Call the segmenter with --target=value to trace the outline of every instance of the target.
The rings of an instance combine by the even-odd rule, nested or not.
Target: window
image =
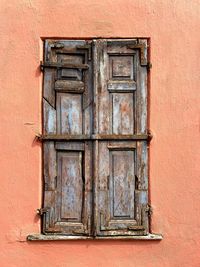
[[[44,71],[43,98],[43,134],[41,138],[43,142],[43,160],[44,194],[43,207],[40,211],[42,215],[42,232],[46,235],[77,236],[98,238],[103,237],[122,237],[145,236],[149,234],[148,176],[148,156],[147,147],[148,143],[147,120],[147,39],[95,39],[93,40],[45,40],[45,48],[44,61],[41,66]]]

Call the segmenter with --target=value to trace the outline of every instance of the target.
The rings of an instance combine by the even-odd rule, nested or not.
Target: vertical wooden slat
[[[83,124],[84,130],[83,128],[84,133],[89,135],[90,134],[92,133],[92,129],[93,123],[92,124],[93,116],[93,64],[91,52],[92,46],[92,41],[87,41],[87,45],[91,46],[87,52],[87,56],[84,58],[86,58],[85,63],[87,63],[89,67],[89,71],[84,71],[84,79],[85,89],[83,95],[83,107],[84,121],[85,123]]]
[[[85,207],[84,207],[82,215],[83,224],[87,227],[87,232],[90,236],[92,233],[92,216],[93,194],[92,168],[91,167],[93,163],[92,160],[92,142],[88,141],[84,143],[86,144],[85,145],[84,163],[84,169],[85,177],[84,181],[85,185],[84,196],[85,201],[84,202]]]
[[[55,186],[54,181],[55,183],[55,177],[57,176],[56,165],[56,151],[54,146],[54,142],[45,142],[43,145],[43,150],[44,158],[43,162],[44,168],[44,174],[45,190],[55,190]]]
[[[94,75],[93,82],[93,128],[92,133],[97,134],[98,134],[99,130],[99,122],[98,118],[99,108],[98,94],[100,69],[98,64],[100,56],[100,50],[99,45],[100,47],[100,42],[97,40],[93,40],[92,54],[93,56],[93,73]],[[97,229],[100,227],[98,217],[99,208],[98,207],[98,196],[99,198],[98,189],[99,185],[98,184],[98,157],[99,153],[98,148],[98,140],[97,140],[93,142],[93,171],[92,169],[94,179],[93,184],[93,207],[92,211],[94,215],[93,218],[93,227],[92,232],[93,236],[97,236]]]
[[[43,96],[50,105],[55,108],[55,94],[54,85],[56,77],[56,70],[54,69],[46,69],[45,67],[44,71],[43,88]],[[47,40],[45,42],[45,48],[44,61],[47,62],[51,62],[56,63],[57,61],[57,56],[53,50],[51,48],[51,41]]]
[[[98,120],[99,126],[98,133],[101,134],[110,134],[109,123],[110,116],[109,111],[109,93],[107,89],[108,69],[109,65],[108,65],[107,44],[106,40],[98,40],[98,49],[97,53],[98,57],[98,61],[97,63],[99,67],[98,78],[97,90],[98,94],[98,101],[99,105]]]
[[[43,127],[44,134],[56,134],[56,111],[44,98],[43,100],[43,122],[44,126]]]
[[[55,193],[55,180],[57,176],[56,161],[56,153],[54,145],[54,142],[47,142],[43,144],[43,156],[44,176],[44,208],[46,211],[44,218],[44,224],[43,231],[45,232],[47,231],[54,226],[55,220]]]
[[[140,51],[137,51],[138,56],[137,65],[137,79],[136,102],[137,123],[137,127],[136,132],[138,134],[142,134],[147,132],[147,67],[145,66],[141,66],[140,61]],[[146,62],[147,60],[147,40],[140,39],[139,42],[145,44],[145,52],[144,54]]]

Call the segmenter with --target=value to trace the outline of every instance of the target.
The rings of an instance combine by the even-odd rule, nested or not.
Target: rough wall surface
[[[200,267],[200,241],[199,237],[200,223],[199,203],[200,171],[199,113],[200,99],[199,80],[200,59],[200,37],[199,33],[200,15],[200,0],[172,0],[86,0],[82,1],[66,0],[61,1],[51,0],[0,0],[0,34],[1,38],[0,61],[0,119],[1,175],[0,198],[1,225],[0,240],[0,267],[7,267],[81,267],[120,266],[133,267]],[[41,204],[41,147],[34,139],[35,134],[41,132],[41,87],[42,75],[39,70],[39,63],[42,56],[42,38],[47,37],[73,38],[102,37],[151,37],[151,59],[153,66],[151,73],[150,104],[150,128],[154,135],[150,148],[150,193],[154,211],[152,219],[152,231],[164,234],[164,241],[88,241],[26,242],[26,234],[40,232],[40,220],[35,211]]]

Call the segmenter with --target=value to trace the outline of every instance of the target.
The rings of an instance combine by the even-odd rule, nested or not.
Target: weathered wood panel
[[[43,120],[44,128],[43,126],[44,134],[56,134],[56,111],[44,98],[43,101]]]
[[[81,222],[81,217],[83,202],[82,204],[83,196],[83,183],[84,183],[83,179],[82,168],[82,152],[58,152],[58,178],[60,181],[60,192],[61,200],[60,198],[61,208],[61,219],[64,219],[68,221],[76,221]]]
[[[83,130],[83,125],[82,127],[83,122],[82,113],[82,96],[79,94],[73,94],[75,95],[69,94],[59,94],[61,93],[57,94],[57,132],[60,134],[82,134]]]
[[[55,190],[55,177],[57,176],[56,163],[56,152],[54,142],[45,142],[43,145],[43,157],[44,175],[44,184],[45,190]]]
[[[115,134],[130,134],[134,132],[134,119],[133,114],[134,116],[133,103],[133,95],[129,93],[125,94],[119,93],[118,94],[114,93],[113,95],[112,93],[112,128],[113,126],[112,133]]]
[[[116,41],[109,42],[105,40],[99,40],[96,50],[96,58],[99,68],[97,67],[98,75],[97,73],[98,100],[98,116],[99,134],[135,134],[135,125],[137,121],[137,113],[135,109],[136,104],[135,95],[136,97],[135,91],[137,91],[137,71],[139,59],[139,54],[132,49],[128,48],[128,43],[129,45],[133,42],[129,40],[124,42],[114,42]]]
[[[134,163],[134,151],[110,151],[110,165],[111,171],[110,176],[111,174],[110,181],[110,202],[111,208],[112,218],[118,217],[129,218],[134,218],[134,194],[135,186]]]
[[[97,235],[140,235],[146,233],[148,222],[148,215],[145,210],[148,199],[147,189],[143,187],[144,183],[143,178],[146,179],[146,165],[142,164],[144,178],[136,176],[141,172],[141,162],[143,162],[143,157],[146,157],[144,146],[142,152],[140,145],[137,151],[138,144],[136,142],[126,141],[127,142],[112,141],[106,142],[102,141],[99,142],[98,157],[98,178],[97,182],[98,186],[98,206]]]
[[[75,235],[86,234],[90,235],[91,231],[91,220],[92,182],[91,180],[92,174],[90,166],[92,165],[92,147],[90,142],[83,143],[57,142],[54,146],[54,142],[44,142],[44,177],[45,181],[44,202],[45,217],[44,218],[44,225],[43,229],[44,233],[55,233]]]
[[[121,235],[134,234],[129,231],[129,227],[138,226],[135,217],[135,164],[136,166],[135,157],[135,149],[136,145],[135,142],[111,142],[100,142],[99,145],[98,179],[99,190],[98,195],[98,203],[99,217],[97,233],[99,235]]]

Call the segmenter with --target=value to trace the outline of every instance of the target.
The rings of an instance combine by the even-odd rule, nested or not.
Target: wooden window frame
[[[59,63],[55,51],[61,50],[69,40],[45,40],[45,50],[44,63],[41,64],[41,69],[44,70],[43,102],[44,126],[43,134],[38,138],[43,141],[44,161],[44,190],[48,190],[48,194],[44,193],[44,207],[38,210],[43,219],[43,227],[42,234],[36,234],[30,235],[26,238],[31,241],[44,240],[68,240],[91,239],[125,239],[148,240],[161,240],[163,235],[151,233],[149,226],[150,207],[148,199],[148,151],[147,147],[151,137],[148,131],[147,123],[147,102],[148,98],[147,81],[147,73],[149,69],[148,56],[148,38],[110,39],[99,39],[91,38],[91,40],[72,41],[82,54],[87,58],[87,62],[79,62],[74,65],[69,63]],[[129,221],[123,221],[116,220],[108,222],[102,227],[98,198],[101,190],[99,188],[106,185],[100,183],[98,170],[100,153],[98,152],[102,144],[106,144],[109,155],[120,155],[119,150],[126,156],[131,155],[135,156],[140,155],[137,162],[138,173],[134,174],[137,179],[137,186],[134,198],[138,198],[139,204],[136,215],[137,219],[135,226],[131,224],[125,234],[116,226],[116,222],[123,225]],[[49,156],[49,152],[55,159],[61,157],[82,155],[82,150],[87,160],[91,160],[92,155],[94,158],[94,184],[86,181],[87,186],[86,191],[90,192],[90,198],[95,199],[90,210],[86,211],[85,217],[87,220],[80,227],[75,224],[75,228],[69,228],[69,233],[65,234],[64,232],[68,224],[64,223],[64,229],[62,233],[62,223],[52,230],[50,225],[52,209],[46,208],[45,202],[51,203],[52,199],[52,195],[55,190],[55,186],[58,182],[54,164]],[[101,120],[99,117],[99,111],[103,112],[100,101],[101,97],[101,89],[106,82],[108,93],[114,97],[123,92],[130,94],[137,88],[136,95],[138,99],[136,103],[137,117],[134,117],[134,122],[131,129],[134,129],[130,135],[130,129],[122,128],[122,134],[115,134],[116,130],[112,128],[113,131],[101,129]],[[91,104],[91,98],[94,103],[91,112],[93,112],[93,123],[89,131],[82,132],[77,128],[72,129],[76,134],[67,134],[61,130],[60,125],[56,120],[54,109],[55,105],[55,93],[57,101],[62,101],[59,97],[59,92],[68,92],[72,93],[83,93],[83,106],[86,107]],[[90,68],[90,74],[86,74],[88,78],[85,90],[81,81],[82,70],[86,70]],[[69,85],[67,80],[59,80],[58,76],[63,75],[69,78],[75,75],[78,80]],[[92,99],[89,95],[88,88],[91,84],[91,72],[93,76],[93,94]],[[118,65],[122,58],[131,70],[129,71]],[[146,164],[146,170],[145,179],[140,175],[142,164]],[[141,222],[144,228],[138,226],[138,221],[145,218],[145,221]],[[56,75],[57,79],[53,86],[52,75]],[[108,65],[113,67],[108,71],[112,77],[107,77]],[[55,123],[57,130],[51,124],[50,118]],[[72,148],[72,140],[81,143],[77,146],[75,142]],[[111,63],[104,63],[105,58],[111,60]],[[72,151],[68,155],[63,151]],[[140,199],[145,199],[143,205]],[[78,101],[78,94],[74,101]],[[123,100],[119,100],[127,102],[128,98]],[[133,70],[137,63],[137,69]],[[93,231],[90,230],[92,223]],[[91,234],[85,235],[87,231]],[[78,68],[78,72],[73,70]],[[108,126],[107,127],[116,127],[119,126]],[[92,175],[85,173],[86,176]],[[106,49],[110,46],[110,50]],[[107,117],[111,113],[106,114]],[[113,121],[112,117],[109,121]],[[138,212],[139,206],[141,210]],[[84,169],[87,169],[86,164]]]

